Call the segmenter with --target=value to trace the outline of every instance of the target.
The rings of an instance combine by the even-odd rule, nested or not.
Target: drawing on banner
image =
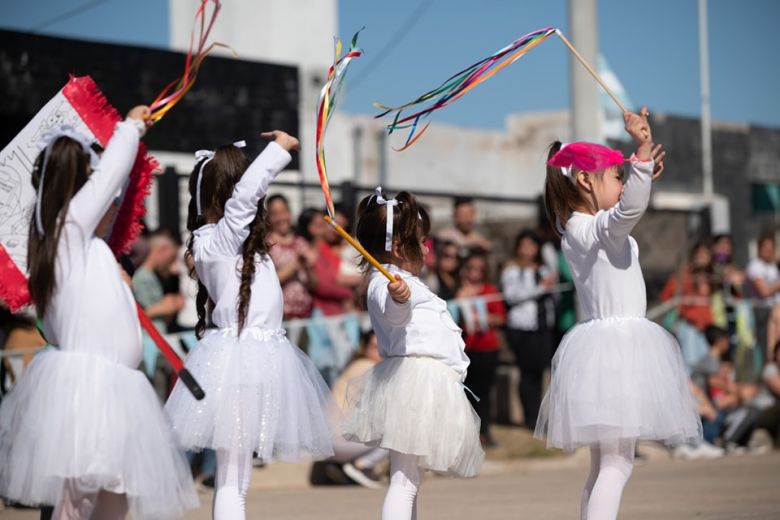
[[[72,126],[85,135],[94,139],[94,135],[73,109],[62,94],[58,92],[0,153],[0,241],[19,269],[26,273],[27,269],[27,233],[35,197],[35,193],[29,174],[40,151],[41,136],[48,130],[66,124]]]

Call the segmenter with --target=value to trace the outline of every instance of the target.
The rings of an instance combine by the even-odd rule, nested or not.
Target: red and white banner
[[[41,136],[51,128],[68,124],[105,147],[113,132],[116,124],[123,117],[108,102],[90,76],[74,77],[46,104],[24,128],[0,153],[0,297],[14,312],[30,301],[26,281],[28,232],[35,200],[35,191],[31,182],[32,168],[41,148]],[[146,153],[145,145],[141,143],[109,241],[111,249],[118,254],[130,246],[140,230],[140,220],[145,211],[143,201],[149,191],[153,173],[157,166],[156,161]]]

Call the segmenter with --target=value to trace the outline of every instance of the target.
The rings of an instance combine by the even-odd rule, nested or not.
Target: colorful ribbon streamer
[[[341,90],[349,63],[354,58],[362,55],[362,50],[356,47],[359,31],[352,38],[349,50],[341,57],[342,43],[339,38],[335,38],[334,64],[328,69],[327,80],[321,90],[318,102],[315,144],[316,142],[316,164],[328,212],[331,217],[335,217],[335,213],[328,181],[325,157],[324,142],[325,132],[331,117],[336,108],[338,96]]]
[[[404,146],[395,151],[402,151],[408,148],[416,142],[428,128],[430,121],[418,132],[418,124],[422,118],[430,116],[433,112],[449,105],[457,100],[473,88],[488,79],[508,65],[512,64],[529,50],[540,43],[557,30],[547,27],[530,33],[514,41],[502,49],[453,75],[436,88],[401,106],[391,107],[375,103],[374,106],[385,111],[374,117],[379,118],[395,112],[393,122],[387,125],[388,133],[392,133],[395,129],[410,129]],[[424,104],[431,102],[428,106],[409,115],[402,116],[403,111],[410,107]]]
[[[156,123],[174,106],[179,102],[195,83],[200,66],[208,54],[216,47],[221,47],[229,49],[236,55],[235,51],[227,45],[215,42],[206,47],[207,40],[221,7],[221,0],[201,0],[200,6],[196,12],[190,38],[190,45],[187,55],[183,75],[167,85],[150,105],[151,113],[150,119]],[[206,7],[209,2],[215,5],[207,23]],[[200,29],[196,48],[193,52],[195,36],[195,31],[199,24]]]

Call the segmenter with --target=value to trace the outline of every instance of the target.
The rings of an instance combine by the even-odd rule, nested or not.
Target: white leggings
[[[605,442],[591,446],[591,463],[590,472],[582,495],[581,508],[581,520],[616,520],[623,490],[632,472],[635,452],[635,440],[624,439],[615,441]]]
[[[212,520],[245,520],[245,502],[251,477],[252,465],[252,451],[244,452],[236,448],[229,450],[216,450],[217,467],[212,507]]]
[[[126,495],[114,493],[94,488],[76,479],[67,479],[63,486],[63,492],[59,501],[55,508],[52,516],[53,520],[84,520],[92,518],[104,520],[120,520],[125,518],[128,512],[128,504]]]
[[[382,520],[416,520],[417,494],[422,478],[422,471],[419,466],[419,457],[390,450],[390,484],[382,509]]]

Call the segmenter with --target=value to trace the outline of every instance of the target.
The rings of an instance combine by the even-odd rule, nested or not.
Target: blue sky
[[[372,101],[395,104],[407,101],[436,85],[452,73],[489,54],[526,32],[545,26],[558,27],[567,32],[566,0],[482,0],[474,3],[461,0],[394,0],[390,2],[364,0],[339,0],[339,29],[345,39],[364,25],[360,43],[366,55],[352,64],[343,109],[351,112],[372,113]],[[699,112],[697,0],[599,0],[600,48],[634,102],[648,104],[653,111],[694,116]],[[779,45],[773,35],[780,16],[779,0],[709,0],[709,20],[712,118],[780,127],[780,105],[776,93],[780,84]],[[501,128],[508,113],[562,109],[569,105],[568,55],[561,42],[551,37],[514,64],[435,116],[434,120],[483,128]],[[95,2],[95,6],[64,21],[51,23],[38,32],[80,38],[166,48],[168,37],[168,13],[166,0],[34,0],[30,1],[0,0],[0,27],[27,31],[75,8]],[[405,26],[414,12],[419,13],[415,21]]]

